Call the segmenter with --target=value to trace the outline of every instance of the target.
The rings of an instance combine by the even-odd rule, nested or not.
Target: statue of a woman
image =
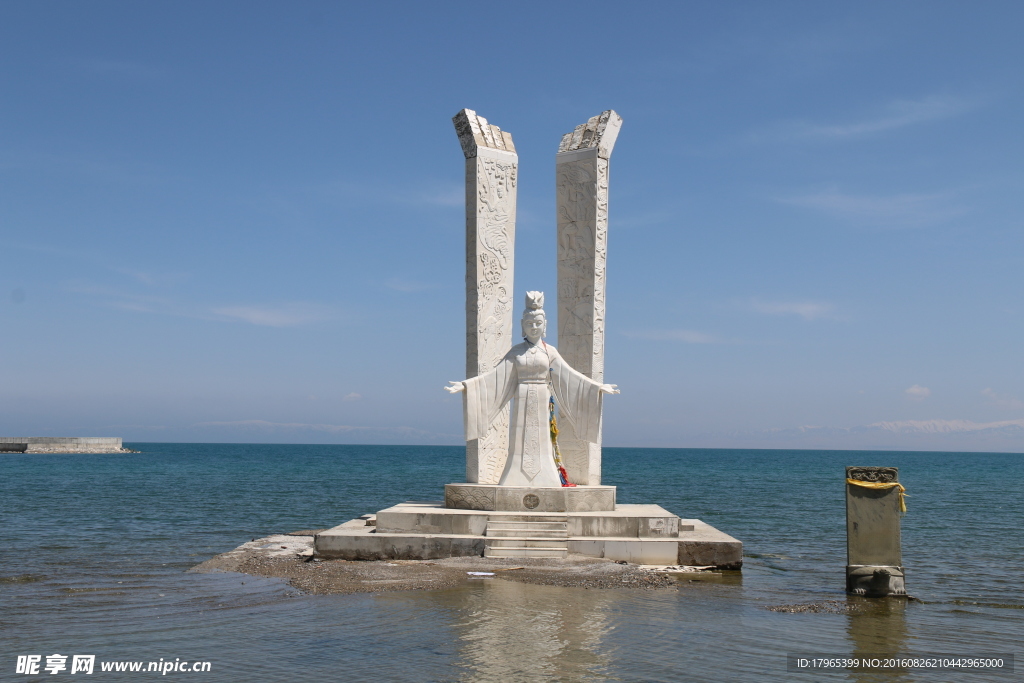
[[[555,462],[549,427],[549,401],[553,393],[561,418],[571,424],[579,440],[597,442],[600,432],[603,393],[620,393],[615,385],[598,383],[573,369],[561,358],[556,349],[542,341],[547,331],[542,292],[527,292],[522,328],[525,340],[511,349],[492,371],[460,382],[452,381],[445,389],[454,394],[465,391],[464,413],[467,442],[483,435],[504,405],[514,398],[510,427],[509,454],[499,485],[506,486],[557,487],[562,485]]]

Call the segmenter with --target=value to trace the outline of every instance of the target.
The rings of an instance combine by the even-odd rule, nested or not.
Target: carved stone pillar
[[[615,111],[608,110],[580,125],[572,132],[563,136],[556,158],[558,349],[562,356],[572,367],[596,381],[603,382],[604,356],[606,266],[607,250],[609,159],[623,120]],[[571,429],[563,429],[559,436],[560,450],[571,482],[581,485],[599,485],[601,481],[601,443],[593,444],[577,440]]]
[[[846,571],[847,579],[847,592],[872,597],[906,594],[904,573],[901,557],[901,531],[900,526],[902,489],[898,483],[898,467],[846,467],[847,482],[846,493],[848,560]]]
[[[473,377],[493,369],[511,347],[513,336],[513,276],[518,158],[510,134],[490,124],[471,110],[465,109],[452,118],[466,159],[466,377]],[[507,405],[482,438],[467,442],[466,483],[498,484],[507,457],[509,432],[509,408]]]

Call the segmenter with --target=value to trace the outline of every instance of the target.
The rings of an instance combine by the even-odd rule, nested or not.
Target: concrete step
[[[498,547],[494,548],[488,547],[485,550],[484,556],[490,558],[567,558],[567,551],[565,548],[547,547]]]
[[[567,541],[564,539],[557,539],[541,537],[526,538],[518,537],[505,539],[496,538],[485,542],[485,547],[495,548],[514,547],[532,547],[563,548],[567,549]]]
[[[486,529],[485,557],[528,558],[567,558],[568,546],[567,516],[558,515],[536,515],[511,518],[503,516],[499,519],[489,519]]]
[[[507,522],[568,522],[568,517],[563,514],[544,514],[520,515],[497,513],[491,512],[489,518],[489,522],[496,522],[500,523]]]
[[[554,530],[550,529],[525,529],[521,528],[499,529],[493,529],[488,527],[485,534],[487,537],[500,538],[525,538],[530,537],[539,538],[568,539],[567,529]]]
[[[517,528],[563,530],[567,528],[567,522],[563,521],[498,521],[490,520],[487,524],[488,528],[500,529]]]

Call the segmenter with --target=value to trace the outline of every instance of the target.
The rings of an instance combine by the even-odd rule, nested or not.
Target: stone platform
[[[742,542],[698,520],[684,520],[656,505],[618,505],[612,510],[562,511],[484,510],[446,507],[441,501],[410,501],[341,525],[316,535],[314,544],[317,556],[351,560],[406,559],[435,559],[464,556],[509,557],[564,557],[571,553],[641,564],[712,566],[725,569],[739,569],[742,564]]]

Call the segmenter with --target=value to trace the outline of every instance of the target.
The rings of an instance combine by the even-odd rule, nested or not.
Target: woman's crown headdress
[[[543,309],[544,301],[544,293],[537,291],[528,291],[526,294],[526,308],[527,312],[534,310]]]

